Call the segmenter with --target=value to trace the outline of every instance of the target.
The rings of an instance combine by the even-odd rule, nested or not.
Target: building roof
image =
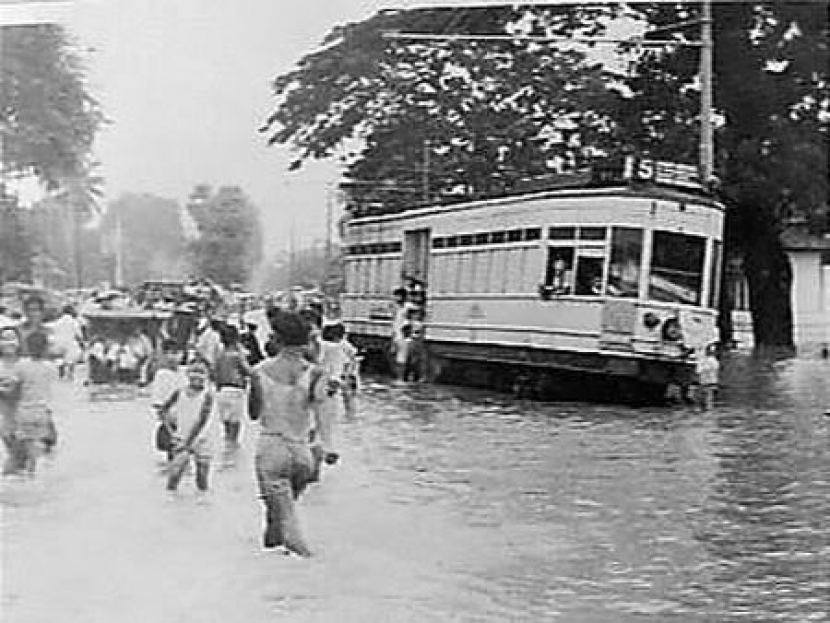
[[[830,250],[830,232],[820,235],[814,234],[801,227],[793,227],[785,230],[781,235],[781,239],[784,249],[792,251],[803,250],[810,250],[821,251]]]

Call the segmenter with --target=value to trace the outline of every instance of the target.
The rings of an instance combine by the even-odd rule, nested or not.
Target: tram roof
[[[420,206],[396,212],[355,217],[350,220],[350,224],[401,220],[451,212],[462,211],[500,205],[508,206],[518,202],[539,200],[549,198],[573,198],[614,195],[620,197],[656,199],[703,205],[724,211],[724,205],[710,196],[655,184],[638,183],[621,186],[587,186],[562,188],[480,199],[455,203],[442,203],[426,206]]]

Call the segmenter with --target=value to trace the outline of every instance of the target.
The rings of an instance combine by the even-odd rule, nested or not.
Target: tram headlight
[[[680,341],[682,338],[682,332],[679,320],[676,318],[669,318],[664,323],[662,327],[662,338],[666,341]]]
[[[660,319],[655,313],[651,312],[647,312],[643,317],[643,322],[644,326],[650,330],[652,330],[657,327],[660,323]]]

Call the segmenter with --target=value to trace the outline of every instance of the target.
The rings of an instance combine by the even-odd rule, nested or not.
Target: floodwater
[[[80,384],[59,386],[61,447],[32,480],[6,478],[2,483],[2,619],[5,623],[78,622],[250,623],[280,621],[418,621],[711,622],[830,621],[830,415],[830,362],[818,360],[763,361],[737,357],[725,366],[725,388],[714,411],[701,413],[685,407],[636,409],[606,405],[518,402],[504,395],[444,386],[406,386],[377,381],[365,383],[359,420],[341,423],[342,458],[302,500],[299,512],[316,557],[306,560],[261,550],[261,512],[252,477],[253,428],[248,427],[242,449],[218,457],[210,494],[199,496],[189,477],[175,496],[164,492],[163,464],[151,446],[153,424],[145,399],[91,402]]]

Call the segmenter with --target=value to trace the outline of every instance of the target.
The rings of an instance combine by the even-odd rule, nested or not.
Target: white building
[[[783,234],[782,243],[792,266],[792,301],[794,332],[794,341],[799,353],[810,356],[821,352],[823,348],[830,348],[830,234],[819,236],[809,234],[803,228],[792,227]],[[753,344],[752,327],[747,284],[741,275],[739,263],[733,263],[728,270],[734,275],[731,286],[734,305],[733,318],[734,338],[739,348],[751,348]]]

